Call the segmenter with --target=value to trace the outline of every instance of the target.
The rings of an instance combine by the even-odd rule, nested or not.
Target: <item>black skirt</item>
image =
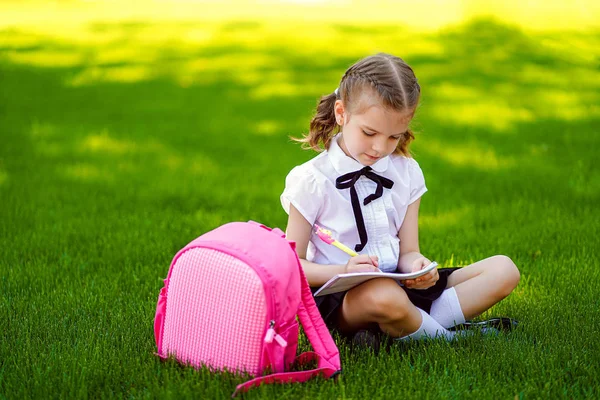
[[[438,269],[439,279],[434,286],[423,290],[406,288],[402,286],[411,302],[417,307],[429,313],[431,308],[432,302],[438,298],[446,288],[449,275],[461,267],[454,268],[442,268]],[[338,313],[347,291],[316,297],[314,298],[317,306],[322,317],[329,329],[336,329],[338,326]],[[320,287],[311,288],[313,295]]]

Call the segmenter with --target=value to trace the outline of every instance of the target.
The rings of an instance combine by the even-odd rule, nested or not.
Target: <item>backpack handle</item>
[[[285,237],[285,233],[278,228],[274,228],[272,229],[258,222],[251,220],[250,220],[247,222],[253,225],[258,226],[268,231],[272,232],[278,236],[278,237],[283,238]]]

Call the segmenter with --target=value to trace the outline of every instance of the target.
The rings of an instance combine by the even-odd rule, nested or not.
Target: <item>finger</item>
[[[437,274],[430,275],[432,276],[427,275],[427,279],[423,280],[422,283],[425,287],[429,287],[435,285],[439,279],[439,275]]]
[[[427,282],[416,282],[412,287],[412,288],[419,289],[423,289],[431,286],[432,285]]]
[[[367,254],[362,254],[358,256],[357,257],[357,261],[362,264],[368,264],[373,265],[373,262],[371,258],[372,257]]]
[[[420,282],[429,283],[433,283],[436,281],[434,273],[431,272],[417,278],[416,281],[420,283]]]
[[[358,268],[362,271],[367,272],[376,272],[380,270],[371,264],[358,264],[357,267]]]
[[[436,283],[438,279],[432,276],[428,276],[419,281],[421,283],[431,285],[435,284],[435,281]]]
[[[376,256],[369,256],[371,262],[374,266],[378,267],[379,265],[378,261],[378,257]]]
[[[420,271],[424,267],[422,263],[423,262],[415,262],[415,265],[414,263],[412,272]]]

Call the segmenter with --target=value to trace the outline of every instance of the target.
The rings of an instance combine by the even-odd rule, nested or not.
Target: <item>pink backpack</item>
[[[155,337],[159,356],[165,358],[172,354],[182,363],[248,373],[257,377],[237,386],[234,395],[262,383],[285,382],[303,382],[321,373],[327,378],[341,373],[339,352],[317,308],[295,250],[295,243],[287,241],[283,232],[276,228],[272,230],[253,221],[228,223],[197,238],[177,253],[172,262],[164,286],[160,291],[154,323]],[[315,352],[306,352],[296,358],[298,328],[297,315]],[[286,372],[294,361],[303,364],[313,360],[317,361],[317,369],[293,372]],[[273,374],[263,376],[269,369]]]

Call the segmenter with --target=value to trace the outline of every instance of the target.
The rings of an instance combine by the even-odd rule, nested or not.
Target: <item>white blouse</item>
[[[362,169],[363,165],[345,154],[338,144],[339,134],[332,139],[328,149],[307,162],[292,169],[286,178],[285,187],[280,199],[284,209],[289,214],[291,202],[311,225],[318,225],[331,231],[334,238],[352,249],[361,242],[351,203],[350,189],[336,189],[336,180],[339,176]],[[379,268],[385,272],[394,272],[397,268],[399,253],[399,243],[398,232],[405,217],[408,206],[419,198],[427,191],[422,171],[415,160],[401,155],[392,154],[378,161],[371,166],[374,173],[393,181],[393,188],[383,188],[383,196],[364,206],[364,199],[375,192],[377,184],[363,175],[356,182],[354,186],[357,192],[368,238],[367,245],[358,253],[378,256]],[[306,259],[319,264],[346,264],[350,256],[336,247],[323,242],[313,230],[309,241]]]

